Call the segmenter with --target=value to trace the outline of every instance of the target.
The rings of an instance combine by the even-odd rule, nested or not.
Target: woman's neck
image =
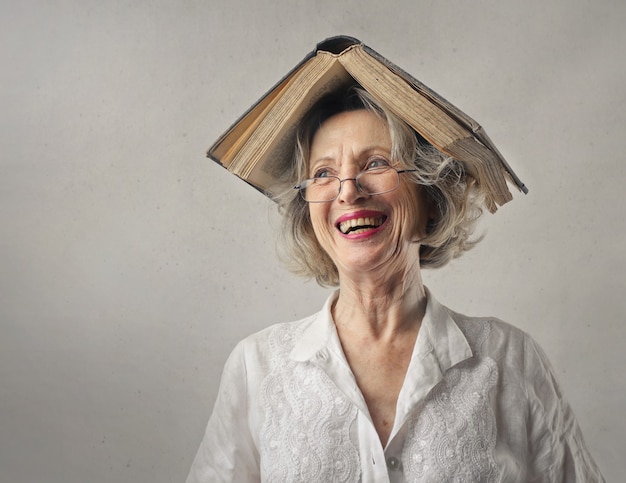
[[[426,291],[421,279],[421,275],[419,267],[412,269],[381,280],[373,277],[345,278],[341,280],[339,296],[334,305],[332,311],[335,323],[339,332],[353,332],[374,340],[394,339],[399,334],[408,332],[415,333],[419,329],[426,307]]]

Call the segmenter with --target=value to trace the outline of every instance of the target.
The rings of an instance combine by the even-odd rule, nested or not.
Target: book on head
[[[336,36],[323,41],[241,116],[209,149],[206,155],[272,199],[276,194],[277,181],[294,154],[296,132],[299,123],[313,104],[324,95],[353,84],[359,84],[384,106],[405,122],[436,148],[462,162],[468,175],[476,180],[485,194],[485,204],[491,212],[512,199],[507,181],[525,193],[529,192],[478,123],[442,97],[393,63],[357,39],[346,36]]]

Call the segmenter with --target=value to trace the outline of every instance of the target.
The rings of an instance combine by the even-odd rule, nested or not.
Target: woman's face
[[[368,273],[396,274],[419,262],[419,241],[423,236],[427,219],[427,212],[420,187],[400,174],[400,186],[393,191],[376,195],[367,195],[358,190],[353,180],[343,181],[340,194],[333,202],[309,203],[310,215],[314,231],[319,242],[337,266],[340,276],[356,276]],[[387,164],[402,169],[391,161],[391,139],[387,125],[374,114],[364,109],[337,114],[325,121],[313,138],[308,166],[308,177],[331,175],[342,179],[355,177],[365,169]]]

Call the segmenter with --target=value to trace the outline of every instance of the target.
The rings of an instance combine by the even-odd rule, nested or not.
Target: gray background
[[[269,324],[304,316],[318,309],[328,292],[283,271],[274,254],[277,216],[271,203],[204,157],[206,147],[322,38],[339,33],[354,34],[479,120],[531,190],[484,220],[487,237],[473,252],[441,270],[426,272],[425,281],[440,300],[456,310],[475,315],[496,315],[530,332],[546,349],[577,414],[591,450],[610,481],[621,480],[626,436],[625,328],[624,174],[626,9],[622,0],[582,1],[262,1],[42,1],[4,1],[0,7],[0,228],[0,481],[5,482],[178,482],[184,480],[211,411],[223,362],[237,340]]]

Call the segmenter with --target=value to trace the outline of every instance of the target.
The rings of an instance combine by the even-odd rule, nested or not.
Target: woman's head
[[[410,198],[413,205],[401,210],[402,217],[415,220],[393,220],[411,228],[414,233],[404,233],[404,237],[420,243],[419,254],[421,267],[440,267],[470,248],[476,242],[470,240],[474,224],[481,212],[479,191],[473,179],[466,176],[461,163],[437,151],[406,124],[384,108],[364,90],[354,87],[342,93],[326,96],[313,106],[299,127],[293,166],[287,176],[292,186],[319,174],[311,171],[312,148],[317,149],[314,143],[321,127],[325,142],[327,126],[339,125],[340,114],[364,110],[368,115],[351,116],[356,120],[370,119],[377,129],[384,129],[386,137],[390,142],[387,155],[389,163],[397,170],[412,170],[401,175],[401,185],[415,194]],[[319,223],[316,234],[310,212],[316,217],[328,206],[310,205],[294,190],[289,190],[278,199],[283,217],[283,259],[289,268],[302,275],[315,278],[321,285],[338,285],[338,271],[329,250],[326,238],[320,239]],[[346,190],[345,196],[355,192],[357,186],[351,181],[343,181],[341,190]],[[382,206],[386,198],[393,200],[393,195],[375,195]],[[333,173],[339,177],[352,179],[356,174]]]

